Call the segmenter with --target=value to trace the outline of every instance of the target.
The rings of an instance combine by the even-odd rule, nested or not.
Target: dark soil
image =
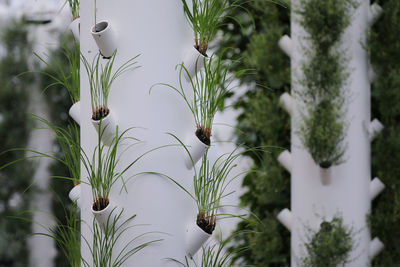
[[[206,57],[208,57],[207,53],[203,51],[202,50],[199,45],[194,45],[194,49],[195,47],[197,51],[198,50],[199,53]]]
[[[208,146],[210,146],[210,137],[205,134],[207,133],[205,133],[203,128],[198,128],[195,133],[199,140]]]
[[[331,167],[332,166],[331,162],[327,161],[322,161],[324,162],[319,163],[319,166],[324,169],[327,169]]]
[[[94,211],[100,211],[104,209],[108,206],[109,202],[110,201],[106,198],[101,198],[97,199],[93,204],[93,207],[92,207]]]
[[[103,118],[104,118],[109,114],[110,110],[109,111],[108,107],[100,107],[96,109],[92,115],[92,119],[96,121],[98,121]]]
[[[211,235],[214,230],[216,225],[215,220],[215,218],[205,218],[205,216],[199,215],[197,216],[197,220],[196,222],[199,227],[205,232]]]

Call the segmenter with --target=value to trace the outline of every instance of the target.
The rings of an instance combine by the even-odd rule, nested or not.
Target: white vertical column
[[[291,249],[292,253],[291,266],[301,266],[301,260],[306,254],[304,242],[308,240],[306,226],[318,232],[322,218],[329,220],[336,215],[342,216],[345,225],[354,228],[356,248],[351,252],[347,266],[368,266],[369,259],[368,255],[370,239],[370,235],[367,225],[367,217],[370,207],[369,185],[371,176],[370,169],[370,143],[368,134],[364,126],[364,121],[370,121],[370,86],[368,78],[368,68],[367,53],[362,46],[366,39],[368,17],[369,1],[359,1],[360,5],[352,15],[352,21],[350,26],[343,35],[341,47],[345,50],[349,60],[347,70],[350,75],[348,82],[350,100],[349,100],[344,118],[348,124],[346,139],[347,149],[344,157],[345,163],[329,168],[330,184],[323,183],[321,172],[308,153],[303,147],[297,134],[301,123],[300,112],[304,109],[298,99],[294,100],[292,120],[291,151],[292,155],[291,184],[291,209],[293,216],[291,236]],[[302,76],[302,62],[306,60],[304,50],[306,33],[299,23],[298,14],[292,11],[291,28],[291,35],[293,42],[291,62],[292,72],[292,91],[302,91],[303,89],[298,81]],[[292,0],[292,7],[298,7],[300,0]]]
[[[141,54],[137,60],[141,68],[125,73],[114,82],[109,99],[109,107],[115,116],[121,131],[133,127],[144,127],[129,132],[129,136],[133,136],[142,140],[143,144],[134,147],[122,156],[120,166],[124,166],[146,151],[162,145],[178,143],[165,132],[173,133],[183,140],[186,136],[195,132],[195,125],[191,115],[183,100],[169,88],[160,86],[153,89],[150,96],[148,91],[152,85],[162,82],[177,86],[178,74],[174,67],[183,60],[185,52],[193,48],[193,34],[184,15],[181,0],[167,1],[163,0],[141,1],[124,0],[116,1],[97,0],[97,17],[98,21],[107,20],[115,32],[118,51],[115,63],[116,68],[135,55]],[[186,251],[185,236],[190,228],[188,224],[195,224],[197,208],[193,200],[175,185],[165,178],[147,174],[134,177],[127,184],[128,193],[120,192],[121,184],[116,184],[110,195],[124,210],[125,216],[137,214],[133,222],[142,226],[133,228],[130,232],[122,237],[123,242],[130,241],[135,235],[156,231],[164,233],[154,233],[145,240],[163,239],[163,241],[145,248],[125,262],[124,266],[142,267],[177,266],[166,258],[174,258],[183,262]],[[179,147],[170,147],[148,154],[125,175],[125,179],[136,173],[150,171],[163,173],[172,177],[187,188],[192,188],[193,171],[185,168],[184,161],[185,151]],[[96,146],[97,134],[90,121],[91,115],[90,98],[87,75],[82,65],[81,70],[81,143],[89,157]],[[90,61],[98,51],[97,47],[91,35],[90,30],[94,23],[94,1],[81,1],[81,51]],[[92,202],[91,192],[88,185],[82,185],[82,218],[91,227],[93,217],[90,210]],[[90,230],[86,224],[82,224],[82,233],[90,242],[91,238]],[[82,244],[83,258],[90,260],[90,252],[86,245]],[[83,170],[82,177],[85,182],[86,175]],[[115,248],[117,254],[121,244]]]

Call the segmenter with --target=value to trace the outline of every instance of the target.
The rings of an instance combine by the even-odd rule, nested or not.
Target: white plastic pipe
[[[115,112],[110,111],[110,113],[104,118],[98,121],[91,119],[93,125],[98,133],[100,132],[101,138],[104,144],[108,146],[112,144],[115,137],[117,133],[117,123],[115,117]],[[122,134],[122,129],[118,129],[118,135]]]
[[[373,67],[372,64],[369,63],[368,66],[368,78],[370,83],[371,83],[375,82],[378,76]]]
[[[79,101],[75,103],[70,107],[69,112],[70,117],[79,125],[80,125],[80,101]]]
[[[78,42],[79,44],[80,40],[80,18],[78,17],[70,23],[69,28],[73,35],[77,43]]]
[[[369,140],[372,141],[376,138],[379,133],[383,130],[384,126],[378,119],[373,119],[369,124],[368,128]]]
[[[290,210],[286,208],[280,212],[278,213],[277,218],[279,221],[280,222],[290,231],[292,230],[292,226],[293,216]]]
[[[379,238],[375,237],[370,243],[369,250],[369,255],[371,260],[377,256],[383,249],[384,248],[384,244],[381,242]]]
[[[78,184],[73,187],[69,193],[69,197],[72,202],[76,201],[78,207],[80,208],[80,204],[81,190],[81,184]]]
[[[279,103],[287,113],[291,115],[293,110],[292,107],[293,103],[292,96],[288,93],[285,92],[280,96]]]
[[[194,221],[193,219],[193,222],[189,223],[187,228],[186,231],[186,243],[187,255],[191,257],[195,255],[199,250],[207,241],[211,236],[211,235],[203,231]]]
[[[184,154],[184,159],[185,165],[188,170],[192,169],[198,161],[202,158],[209,146],[205,144],[201,141],[199,139],[195,134],[196,133],[191,133],[193,134],[190,134],[185,145],[186,147],[185,151],[183,152]]]
[[[106,208],[103,209],[99,211],[94,210],[93,207],[93,203],[91,209],[91,210],[95,218],[101,227],[103,228],[108,227],[106,226],[111,227],[114,223],[116,217],[118,217],[122,210],[122,208],[111,198],[109,198],[109,203]],[[121,225],[122,221],[118,220],[115,224],[115,225],[117,229],[119,225]]]
[[[292,169],[292,157],[291,153],[287,150],[285,150],[278,156],[278,160],[281,165],[290,173],[291,173]]]
[[[104,58],[110,58],[113,54],[117,48],[116,36],[113,29],[112,28],[110,22],[106,21],[102,21],[100,22],[99,22],[91,28],[91,33],[96,43],[101,54]]]
[[[293,44],[292,40],[291,39],[288,35],[283,35],[285,36],[282,36],[278,43],[278,44],[280,48],[286,55],[290,57],[292,56]]]
[[[384,190],[385,186],[383,183],[379,178],[375,177],[370,183],[370,197],[371,201],[373,200]]]
[[[371,25],[377,21],[377,20],[381,15],[383,10],[381,6],[379,4],[375,3],[371,5],[368,12],[368,23]]]
[[[185,78],[189,83],[191,78],[192,78],[194,82],[194,77],[204,66],[204,60],[208,60],[209,58],[201,54],[194,46],[188,48],[184,56],[184,60],[183,63],[188,73],[189,74],[190,78],[186,74],[187,73],[184,74]]]

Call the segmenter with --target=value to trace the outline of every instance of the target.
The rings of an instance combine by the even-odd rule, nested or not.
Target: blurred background
[[[276,219],[276,213],[290,206],[290,174],[275,160],[282,150],[290,147],[290,118],[278,104],[281,93],[290,92],[290,59],[278,48],[278,42],[282,35],[290,33],[290,8],[267,1],[242,1],[255,20],[255,26],[243,10],[236,10],[235,17],[240,20],[245,30],[231,23],[221,27],[219,42],[222,47],[233,47],[225,56],[231,59],[243,59],[232,67],[232,72],[245,68],[255,70],[237,81],[242,85],[240,92],[230,99],[233,108],[227,113],[218,115],[216,122],[226,122],[237,127],[232,131],[237,141],[250,147],[271,146],[269,153],[249,154],[243,168],[250,166],[250,171],[237,185],[241,204],[259,218],[262,224],[252,225],[244,221],[227,229],[247,230],[247,234],[238,236],[232,249],[244,245],[246,250],[232,256],[242,264],[252,264],[256,266],[290,266],[290,234]],[[71,19],[69,11],[63,0],[0,0],[0,166],[35,154],[15,148],[25,148],[56,154],[61,152],[50,132],[36,123],[31,114],[36,114],[61,127],[66,126],[69,119],[67,112],[71,104],[67,91],[56,86],[43,90],[54,81],[40,73],[53,71],[39,61],[34,53],[67,65],[62,51],[63,45],[73,47],[73,38],[67,28]],[[372,145],[372,177],[378,176],[386,186],[385,191],[374,201],[369,222],[372,236],[378,236],[385,245],[384,251],[373,261],[372,266],[400,266],[400,62],[400,0],[382,0],[378,2],[383,8],[383,15],[372,28],[368,45],[371,55],[371,60],[378,75],[372,87],[372,118],[378,118],[386,127]],[[71,188],[70,181],[47,178],[53,176],[69,176],[63,165],[45,158],[32,158],[0,169],[0,267],[7,266],[60,267],[69,266],[51,238],[31,234],[43,232],[57,223],[63,223],[65,213],[63,203],[68,203],[68,193]],[[215,44],[211,49],[218,50],[219,46]]]
[[[62,0],[1,0],[0,5],[0,75],[2,82],[0,86],[0,151],[19,148],[35,150],[56,155],[59,151],[49,130],[39,128],[43,126],[37,124],[31,114],[40,116],[61,126],[66,123],[68,118],[67,109],[70,100],[65,90],[56,86],[44,91],[43,89],[54,81],[39,72],[48,71],[34,54],[47,55],[55,61],[63,61],[61,45],[73,45],[71,37],[66,27],[71,19],[68,8]],[[33,233],[45,233],[47,228],[54,226],[57,216],[62,221],[64,217],[63,207],[58,197],[67,199],[70,185],[66,181],[47,178],[53,175],[63,175],[67,174],[64,166],[48,159],[32,159],[19,162],[0,171],[0,266],[67,266],[65,260],[59,260],[55,244],[52,239],[43,236],[31,235]],[[0,154],[0,165],[35,155],[27,151],[15,150]]]

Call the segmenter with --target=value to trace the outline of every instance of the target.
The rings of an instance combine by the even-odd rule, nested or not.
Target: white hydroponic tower
[[[351,253],[345,266],[368,266],[373,257],[384,247],[377,237],[371,238],[367,223],[367,217],[370,211],[371,202],[384,187],[378,178],[371,179],[371,166],[370,143],[374,137],[383,127],[377,120],[371,120],[370,84],[373,78],[373,71],[369,69],[368,53],[363,46],[366,42],[367,30],[379,14],[380,8],[377,4],[370,6],[369,1],[359,0],[359,6],[351,15],[351,24],[342,35],[341,48],[346,52],[349,59],[346,70],[350,75],[347,86],[350,98],[347,103],[344,119],[348,124],[345,141],[347,148],[344,158],[345,162],[326,171],[322,171],[304,148],[298,135],[301,123],[302,103],[295,97],[285,94],[280,98],[283,106],[292,116],[291,152],[285,151],[279,156],[279,160],[282,164],[291,174],[291,210],[285,209],[278,214],[278,218],[291,232],[291,266],[301,266],[301,259],[308,254],[304,244],[309,240],[310,230],[318,231],[323,220],[330,220],[336,216],[341,216],[345,226],[353,228],[355,247]],[[306,33],[300,24],[299,15],[292,11],[291,18],[291,38],[285,36],[280,40],[279,44],[283,51],[291,58],[292,84],[292,92],[300,92],[304,89],[299,81],[302,76],[302,64],[307,59],[303,48],[307,46]],[[294,8],[299,7],[300,0],[292,0],[290,5]]]
[[[113,84],[108,103],[110,111],[121,131],[134,127],[127,135],[144,141],[124,153],[119,164],[123,168],[140,155],[153,148],[178,143],[169,133],[174,134],[183,141],[194,135],[195,127],[193,117],[182,98],[174,91],[164,86],[156,86],[149,95],[150,88],[157,83],[165,83],[178,86],[178,72],[175,68],[177,64],[181,63],[194,48],[193,32],[184,14],[181,0],[153,0],[143,1],[121,0],[117,1],[97,0],[97,22],[107,22],[113,33],[112,41],[108,45],[114,45],[118,50],[114,66],[118,67],[131,58],[140,54],[137,59],[139,68],[129,71],[118,78]],[[185,166],[186,152],[181,146],[171,146],[149,153],[124,176],[127,181],[127,192],[121,190],[122,184],[116,184],[111,193],[110,200],[119,207],[124,209],[123,216],[137,215],[133,222],[137,226],[126,232],[115,249],[116,255],[128,241],[141,234],[149,233],[138,240],[134,244],[159,239],[163,240],[147,247],[128,259],[123,266],[178,266],[171,259],[183,261],[193,246],[204,241],[204,235],[197,236],[199,228],[196,224],[197,206],[190,197],[165,177],[152,174],[136,174],[146,172],[158,172],[168,175],[187,188],[192,188],[193,172]],[[91,121],[91,109],[88,77],[85,69],[81,63],[81,94],[79,122],[81,127],[81,143],[85,153],[91,157],[97,144],[97,132]],[[81,52],[90,62],[100,49],[91,34],[91,30],[94,25],[94,1],[81,1],[80,14],[80,42]],[[93,215],[91,210],[92,202],[92,193],[87,181],[86,171],[82,166],[82,190],[80,202],[82,218],[82,235],[91,245]],[[91,255],[87,244],[82,239],[82,256],[90,263]],[[186,86],[188,95],[190,96],[190,87]],[[95,38],[104,38],[101,33]],[[209,153],[214,153],[212,146]]]

